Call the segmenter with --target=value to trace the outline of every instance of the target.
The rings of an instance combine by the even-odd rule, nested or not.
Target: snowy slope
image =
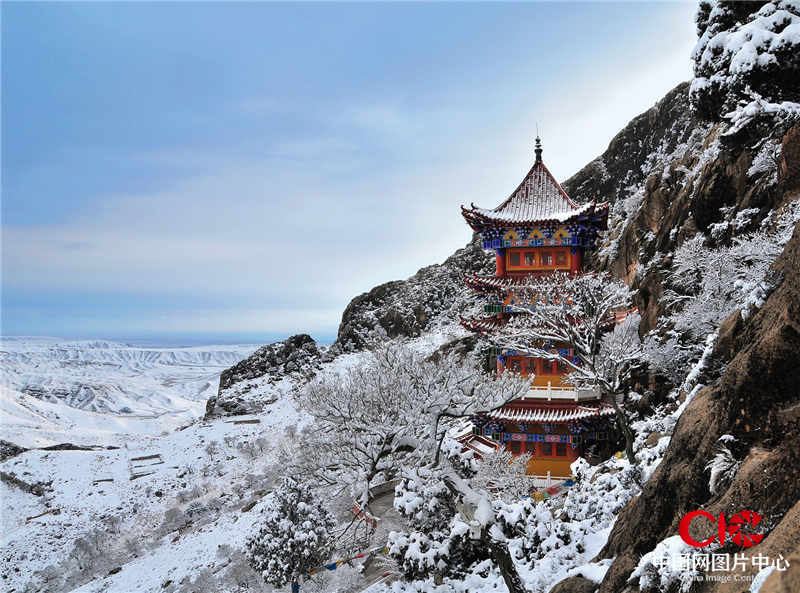
[[[275,384],[257,379],[248,384],[253,397],[272,401],[256,414],[194,421],[183,429],[164,434],[148,431],[157,419],[121,417],[70,408],[62,403],[45,402],[5,387],[0,393],[0,412],[5,423],[11,417],[17,428],[17,440],[28,446],[56,442],[114,445],[120,448],[89,450],[30,450],[0,463],[0,498],[3,502],[0,547],[0,590],[12,592],[161,592],[270,590],[248,566],[241,551],[257,520],[262,500],[284,472],[285,460],[294,453],[295,433],[311,425],[311,419],[296,406],[292,391],[300,386],[289,381],[278,390]],[[363,353],[346,353],[320,365],[318,375],[339,374],[362,362]],[[429,334],[412,341],[411,346],[423,353],[430,353],[453,336]],[[342,500],[330,502],[341,521],[350,522],[352,501],[345,494]],[[343,568],[330,578],[360,580],[354,569]],[[39,442],[24,442],[25,430],[34,428]],[[42,488],[43,496],[29,492],[29,487]],[[91,435],[87,441],[79,440],[82,433]]]
[[[7,441],[26,448],[41,447],[64,443],[86,446],[119,446],[136,436],[156,436],[193,422],[203,413],[205,403],[188,400],[175,400],[180,407],[148,415],[128,414],[124,415],[106,414],[73,408],[59,402],[44,401],[0,384],[0,439]]]
[[[206,399],[217,394],[219,373],[256,349],[248,345],[175,348],[145,348],[104,341],[65,342],[54,338],[4,338],[0,352],[3,391],[0,399],[3,415],[0,425],[0,438],[8,438],[24,429],[38,426],[36,418],[44,417],[48,422],[41,424],[41,430],[58,432],[71,429],[93,431],[156,434],[176,427],[202,415]]]
[[[302,426],[306,421],[289,398],[274,404],[260,416],[245,418],[247,424],[221,420],[211,423],[198,423],[164,437],[129,437],[127,444],[120,449],[91,451],[29,451],[0,464],[0,471],[28,484],[46,483],[44,496],[36,496],[4,480],[0,485],[4,509],[2,522],[4,552],[0,564],[3,591],[71,591],[85,585],[81,590],[158,591],[169,580],[180,590],[203,574],[231,561],[226,552],[240,549],[258,511],[241,512],[246,503],[259,500],[270,488],[277,467],[274,451],[287,426]],[[34,519],[27,519],[47,511],[51,512]]]

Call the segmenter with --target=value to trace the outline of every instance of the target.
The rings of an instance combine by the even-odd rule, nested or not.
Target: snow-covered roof
[[[594,200],[580,206],[572,201],[541,160],[541,150],[537,148],[537,160],[519,185],[505,201],[493,209],[480,208],[471,203],[470,209],[462,206],[462,214],[470,226],[477,231],[488,226],[519,225],[527,225],[549,223],[565,223],[584,215],[599,214],[608,209],[608,203],[597,204]]]
[[[530,277],[543,274],[541,272],[535,273],[525,275],[515,276],[502,276],[471,274],[464,274],[463,279],[466,285],[474,290],[481,291],[505,292],[511,289],[530,285]]]
[[[501,407],[487,414],[488,417],[497,420],[520,422],[565,422],[595,417],[610,416],[615,413],[614,408],[607,404],[602,403],[595,405],[579,405],[575,404],[551,406],[529,406],[523,407],[511,405]]]
[[[485,436],[477,435],[471,433],[462,436],[456,439],[463,446],[464,450],[473,450],[478,458],[502,447],[500,444]]]
[[[497,316],[493,316],[489,317],[461,317],[460,320],[461,325],[466,329],[475,332],[490,332],[504,325],[505,321]]]

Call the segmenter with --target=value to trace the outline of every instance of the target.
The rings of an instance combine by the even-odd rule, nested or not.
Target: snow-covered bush
[[[456,514],[456,506],[462,500],[445,485],[439,472],[425,468],[409,469],[406,475],[395,488],[394,507],[407,521],[411,528],[429,533],[441,533],[448,529],[450,521]]]
[[[261,574],[265,581],[277,587],[297,583],[300,577],[327,560],[333,549],[332,531],[336,524],[334,518],[320,501],[315,500],[309,487],[286,477],[270,496],[261,512],[263,521],[257,532],[252,535],[246,544],[249,562],[253,568]]]
[[[424,578],[435,574],[439,576],[463,576],[474,563],[489,559],[489,550],[480,541],[480,532],[474,532],[458,512],[459,507],[463,508],[463,495],[447,486],[442,471],[423,468],[413,469],[409,468],[395,490],[394,508],[405,518],[410,529],[408,533],[392,532],[388,539],[389,554],[396,562],[406,578]]]
[[[499,498],[508,502],[518,500],[523,496],[529,495],[531,486],[530,478],[526,474],[531,455],[525,453],[515,456],[506,449],[497,449],[483,454],[481,459],[477,464],[477,472],[473,480],[473,484],[482,489],[490,490]]]
[[[731,435],[723,435],[719,440],[720,442],[717,453],[711,461],[706,465],[705,469],[710,472],[709,483],[709,491],[715,495],[721,493],[734,477],[742,462],[735,458],[733,453],[727,445],[735,443],[736,439]]]
[[[568,489],[562,504],[552,501],[534,502],[530,500],[521,500],[511,503],[494,501],[499,525],[510,542],[509,546],[521,568],[528,590],[540,593],[548,591],[553,584],[566,577],[571,570],[584,565],[596,556],[607,540],[612,525],[621,508],[640,491],[637,481],[640,469],[624,459],[613,458],[593,468],[583,459],[577,460],[571,467],[577,483]]]
[[[781,279],[770,272],[770,267],[787,243],[800,216],[800,199],[768,215],[757,230],[735,236],[726,244],[713,246],[705,235],[699,234],[685,241],[674,252],[671,269],[667,273],[663,300],[668,313],[662,321],[660,328],[646,337],[644,347],[644,357],[652,369],[662,374],[677,384],[682,370],[697,361],[705,348],[704,342],[707,336],[716,331],[722,321],[735,310],[741,310],[744,319],[762,305]],[[754,212],[750,209],[731,218],[730,222],[734,229],[747,227]]]
[[[390,555],[406,579],[421,579],[431,577],[464,577],[476,564],[480,564],[491,558],[490,550],[480,537],[472,538],[470,525],[457,516],[452,518],[446,532],[431,534],[419,530],[407,532],[391,532],[387,544]]]
[[[659,543],[654,550],[643,555],[634,571],[629,578],[629,583],[638,580],[640,590],[647,592],[658,593],[672,591],[684,593],[688,592],[693,582],[701,573],[694,568],[692,561],[692,553],[695,549],[691,547],[682,540],[680,536],[672,536]]]
[[[800,5],[794,0],[775,0],[768,2],[736,2],[728,1],[712,2],[704,0],[700,3],[696,17],[698,41],[693,51],[694,73],[690,94],[693,105],[707,118],[717,120],[734,109],[749,90],[772,101],[796,101],[800,96]]]

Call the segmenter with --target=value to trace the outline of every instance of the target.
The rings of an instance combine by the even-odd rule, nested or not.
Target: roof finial
[[[536,163],[542,163],[542,147],[540,138],[538,134],[538,124],[537,127],[537,135],[535,141],[535,147]]]

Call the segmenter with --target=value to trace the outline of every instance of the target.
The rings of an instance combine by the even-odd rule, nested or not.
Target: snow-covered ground
[[[89,359],[88,350],[108,350],[108,358],[118,358],[111,370],[99,362],[83,365],[83,380],[92,383],[113,373],[117,380],[129,373],[127,386],[163,384],[156,405],[140,397],[138,416],[101,413],[70,407],[63,400],[43,401],[5,385],[1,391],[2,439],[30,447],[66,442],[117,447],[88,450],[30,450],[0,463],[0,498],[3,508],[0,523],[0,590],[12,592],[154,592],[271,590],[248,565],[242,550],[274,481],[283,476],[286,462],[295,449],[295,434],[310,424],[311,418],[299,409],[291,391],[298,386],[290,381],[252,385],[253,396],[266,389],[274,401],[256,414],[204,420],[189,416],[179,429],[167,432],[161,416],[145,418],[142,410],[163,405],[175,384],[184,395],[189,387],[168,377],[204,377],[215,382],[220,369],[201,368],[202,349],[165,349],[151,358],[130,351],[131,364],[120,364],[122,345],[73,348],[74,352],[55,355],[70,348],[43,344],[36,355],[43,366],[37,369],[30,343],[6,349],[6,360],[31,360],[7,376],[31,376],[65,368],[56,360]],[[363,354],[342,354],[321,366],[319,373],[341,373],[360,362]],[[328,590],[333,582],[364,583],[354,567],[344,566],[316,586]],[[412,341],[412,346],[424,353],[435,349],[449,337],[436,333]],[[333,505],[339,519],[348,523],[352,501],[348,499]],[[79,374],[55,372],[64,383]],[[169,358],[176,361],[171,376]],[[208,355],[213,365],[221,360]]]
[[[276,454],[289,426],[302,427],[307,420],[289,397],[277,402],[257,416],[220,419],[207,423],[197,423],[163,437],[129,436],[127,444],[119,449],[84,451],[29,451],[0,464],[0,472],[30,485],[43,484],[41,497],[5,480],[0,483],[0,497],[3,501],[0,576],[3,591],[177,591],[199,579],[209,579],[237,559],[257,514],[258,504],[245,512],[248,503],[259,501],[270,489],[279,467]]]
[[[313,422],[298,406],[293,393],[300,384],[289,376],[277,381],[264,378],[249,380],[248,396],[270,403],[254,414],[204,420],[190,418],[179,428],[165,433],[159,417],[106,414],[71,407],[61,400],[44,401],[5,386],[0,392],[4,439],[28,446],[67,442],[107,446],[86,450],[30,450],[0,463],[1,536],[0,590],[12,592],[84,593],[272,591],[248,565],[244,551],[268,495],[298,450],[297,434]],[[566,499],[527,507],[529,537],[538,540],[535,565],[518,567],[529,589],[544,592],[567,575],[583,574],[599,582],[609,563],[589,563],[605,542],[618,510],[636,491],[625,483],[628,461],[612,458],[567,492]],[[364,590],[369,584],[382,581],[386,570],[395,579],[391,561],[381,556],[361,575],[360,561],[317,574],[302,590],[314,593]],[[372,586],[371,591],[433,591],[444,593],[490,589],[505,591],[499,572],[475,569],[463,580],[446,582],[437,588],[431,581]],[[425,355],[463,333],[432,332],[409,341],[409,347]],[[341,354],[319,366],[318,374],[340,374],[364,361],[364,353]],[[352,501],[345,494],[327,502],[342,526],[350,522]],[[386,515],[368,547],[385,544],[388,529],[402,529],[400,517]],[[665,437],[655,448],[642,453],[646,479],[660,459],[669,439]],[[139,376],[129,369],[133,385],[147,381],[136,377],[167,376],[164,368],[143,364]],[[392,510],[389,498],[370,509],[375,512]],[[522,545],[523,539],[510,543],[513,550]],[[565,511],[571,517],[565,522],[560,518]]]
[[[254,351],[257,345],[209,346],[177,348],[148,348],[107,341],[64,341],[54,338],[3,338],[0,350],[0,438],[24,446],[40,446],[64,442],[87,444],[118,444],[123,435],[157,435],[187,424],[203,415],[206,400],[217,393],[220,373]]]

